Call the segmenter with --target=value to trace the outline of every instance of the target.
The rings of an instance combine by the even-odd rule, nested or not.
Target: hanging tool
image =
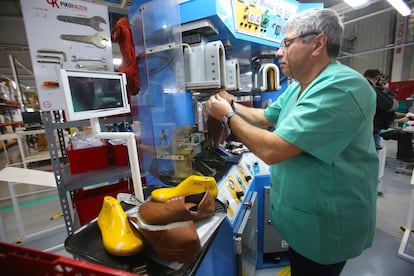
[[[97,33],[93,35],[73,35],[63,34],[59,37],[64,40],[65,40],[92,44],[99,48],[106,48],[106,41],[109,41],[109,38],[105,35],[101,33]]]
[[[63,64],[61,60],[37,60],[37,63],[48,64],[56,64],[61,66],[59,67],[63,67]]]
[[[79,57],[75,55],[73,55],[71,59],[73,61],[71,62],[86,61],[95,61],[104,63],[106,62],[106,58],[104,57],[93,58]]]
[[[91,70],[107,70],[107,65],[98,66],[88,65],[77,64],[76,67],[76,68],[81,69],[81,68]]]
[[[52,63],[61,64],[63,64],[63,61],[61,56],[42,55],[36,55],[36,57],[41,64],[44,61],[52,61]]]
[[[58,14],[57,19],[64,22],[74,23],[76,24],[85,25],[91,27],[97,31],[101,32],[104,30],[98,25],[101,23],[107,24],[104,18],[100,16],[94,16],[89,18],[79,17],[69,16],[59,15]]]
[[[59,50],[51,49],[45,49],[41,48],[43,49],[38,49],[37,52],[39,53],[50,54],[54,54],[61,55],[63,57],[63,61],[65,62],[67,61],[66,54],[65,52]]]

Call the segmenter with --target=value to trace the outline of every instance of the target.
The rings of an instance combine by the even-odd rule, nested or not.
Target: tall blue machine
[[[225,0],[151,0],[134,1],[129,14],[139,68],[140,92],[131,100],[137,107],[140,132],[139,151],[142,173],[147,176],[147,185],[155,184],[176,185],[192,174],[213,176],[217,182],[219,190],[218,198],[227,207],[227,216],[198,269],[197,275],[210,275],[211,271],[218,275],[254,275],[255,269],[288,265],[287,252],[288,244],[272,226],[269,211],[269,170],[267,165],[237,141],[237,137],[223,138],[217,142],[212,138],[206,104],[209,97],[220,89],[225,89],[237,96],[237,101],[248,106],[265,107],[277,98],[286,88],[290,80],[280,72],[275,54],[283,36],[282,26],[291,15],[308,8],[321,8],[322,4],[301,4],[293,0]]]

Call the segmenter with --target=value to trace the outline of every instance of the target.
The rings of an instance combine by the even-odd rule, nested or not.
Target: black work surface
[[[196,271],[198,266],[201,262],[204,255],[214,237],[210,237],[210,241],[203,247],[202,251],[194,262],[183,265],[179,270],[175,270],[168,267],[164,266],[150,258],[151,255],[148,248],[146,248],[141,252],[132,256],[115,256],[107,252],[104,247],[99,227],[97,223],[97,219],[95,219],[67,238],[64,243],[66,251],[74,255],[75,258],[106,266],[125,271],[133,272],[134,273],[158,276],[169,275],[192,275]],[[222,212],[226,210],[224,206],[220,201],[216,200],[216,212]],[[130,209],[124,207],[124,209]]]
[[[148,253],[144,251],[132,256],[115,256],[109,253],[104,249],[99,227],[95,220],[81,231],[70,236],[65,241],[65,247],[68,252],[74,255],[74,257],[84,260],[118,269],[125,271],[141,273],[146,273],[149,275],[173,275],[178,272],[159,264],[147,257]]]

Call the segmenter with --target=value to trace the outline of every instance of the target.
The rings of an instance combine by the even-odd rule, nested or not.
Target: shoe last
[[[204,192],[196,195],[182,196],[169,199],[166,203],[149,201],[144,203],[139,207],[138,212],[139,216],[145,223],[154,225],[167,224],[175,222],[192,220],[195,221],[210,217],[215,213],[216,206],[214,197],[208,192]]]
[[[180,196],[185,196],[202,193],[207,191],[211,193],[211,195],[215,198],[217,197],[218,191],[216,180],[212,177],[205,176],[191,175],[184,180],[175,187],[166,188],[162,188],[152,191],[151,196],[153,200],[161,202],[165,202],[169,199]]]
[[[144,246],[140,233],[130,223],[119,201],[113,197],[109,196],[104,196],[103,205],[98,217],[97,221],[102,237],[104,247],[110,254],[118,256],[128,256],[133,255],[141,251]]]

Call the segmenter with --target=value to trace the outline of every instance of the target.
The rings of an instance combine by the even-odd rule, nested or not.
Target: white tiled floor
[[[378,197],[377,228],[372,247],[364,252],[361,256],[349,261],[341,275],[346,276],[409,276],[414,275],[414,264],[401,258],[397,254],[402,235],[399,227],[406,224],[411,189],[409,185],[411,176],[394,172],[397,165],[395,158],[396,145],[395,141],[386,141],[388,147],[387,160],[383,184],[384,197]],[[50,219],[61,212],[56,190],[22,184],[15,185],[16,193],[21,195],[18,202],[25,203],[21,210],[25,232],[26,236],[56,227],[63,226],[64,222],[62,216],[52,220]],[[14,214],[11,208],[11,202],[7,183],[0,182],[0,211],[8,242],[14,243],[21,236],[18,231]],[[49,244],[32,242],[28,240],[33,248],[50,251],[57,254],[72,257],[63,249],[63,243],[66,237],[66,231],[63,227],[48,237]],[[275,268],[256,271],[257,276],[277,275],[281,268]],[[18,151],[16,146],[8,149],[12,158],[19,158],[13,151]],[[0,153],[0,170],[4,167],[5,160],[4,153]],[[414,254],[414,238],[410,239],[409,251]],[[48,165],[41,162],[39,165]]]

